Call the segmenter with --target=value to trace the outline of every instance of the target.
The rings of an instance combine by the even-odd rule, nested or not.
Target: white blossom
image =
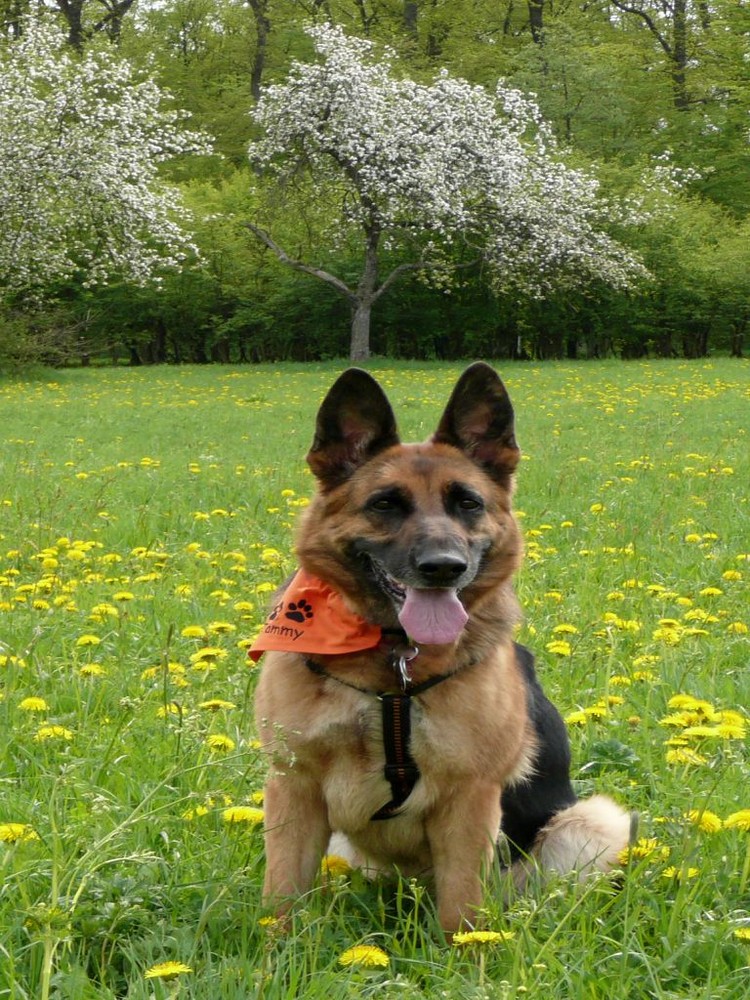
[[[645,273],[635,257],[602,230],[609,214],[594,177],[566,165],[533,99],[500,83],[494,93],[441,71],[429,86],[399,77],[394,70],[394,54],[387,49],[378,59],[372,42],[346,36],[338,26],[325,25],[308,28],[319,57],[316,63],[293,62],[287,82],[266,88],[253,114],[263,135],[249,147],[252,163],[282,180],[307,169],[319,188],[341,192],[342,218],[332,220],[331,236],[344,225],[388,246],[419,246],[420,264],[427,266],[434,260],[437,274],[447,267],[446,250],[459,239],[486,262],[497,288],[521,287],[528,294],[543,295],[561,283],[579,284],[599,279],[621,288]]]
[[[158,164],[185,151],[208,152],[207,140],[182,128],[182,114],[162,108],[164,96],[152,79],[138,80],[131,66],[109,49],[90,48],[81,56],[66,45],[62,32],[42,19],[27,19],[21,38],[0,41],[0,286],[12,293],[33,297],[61,280],[78,280],[86,287],[116,276],[143,283],[164,267],[174,266],[194,250],[182,226],[187,217],[176,190],[159,179]]]

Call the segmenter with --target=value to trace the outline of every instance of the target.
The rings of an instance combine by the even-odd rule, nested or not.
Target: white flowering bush
[[[254,112],[262,136],[250,146],[250,158],[258,169],[276,176],[281,185],[305,170],[321,190],[339,195],[340,217],[330,220],[332,242],[355,230],[361,232],[364,262],[362,277],[354,288],[310,263],[292,259],[257,223],[249,226],[286,263],[328,282],[350,299],[354,308],[353,356],[358,356],[354,341],[367,339],[356,322],[369,322],[369,308],[404,268],[437,268],[443,272],[452,256],[452,244],[461,240],[486,265],[497,289],[521,288],[527,294],[542,296],[565,281],[578,285],[595,279],[622,288],[643,272],[636,258],[601,229],[609,214],[593,177],[565,165],[534,101],[499,84],[494,94],[443,72],[428,86],[396,76],[390,50],[377,59],[370,41],[347,37],[340,28],[329,24],[308,28],[320,60],[314,64],[295,62],[285,83],[266,88]],[[414,260],[379,279],[377,254],[386,247],[407,248]]]
[[[132,67],[109,48],[90,48],[81,56],[66,44],[63,33],[43,20],[27,20],[21,38],[0,40],[0,293],[38,298],[58,282],[73,279],[87,287],[115,276],[143,283],[164,267],[177,265],[193,249],[183,226],[186,217],[176,190],[159,180],[159,163],[187,151],[208,152],[207,139],[182,128],[182,113],[162,108],[164,95],[152,80],[137,80]]]

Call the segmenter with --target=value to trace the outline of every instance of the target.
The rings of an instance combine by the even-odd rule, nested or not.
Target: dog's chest
[[[307,772],[314,771],[322,789],[333,825],[342,829],[353,829],[361,826],[392,798],[392,787],[385,775],[387,754],[384,735],[383,703],[376,695],[369,695],[333,699],[325,714],[320,712],[314,724],[298,734],[294,749],[299,766]],[[420,786],[425,778],[429,779],[429,758],[435,751],[429,718],[423,706],[414,699],[409,706],[411,736],[395,749],[403,754],[413,753],[417,746],[420,760],[418,777]]]

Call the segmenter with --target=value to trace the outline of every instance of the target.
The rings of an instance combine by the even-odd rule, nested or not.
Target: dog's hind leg
[[[513,879],[517,887],[522,888],[533,871],[540,869],[543,878],[544,872],[553,871],[560,873],[576,872],[580,880],[595,872],[605,872],[618,865],[619,855],[634,837],[635,816],[627,813],[606,796],[596,795],[558,811],[538,833],[528,857],[515,862],[512,867]]]

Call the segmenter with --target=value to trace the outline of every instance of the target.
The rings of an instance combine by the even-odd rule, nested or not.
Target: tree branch
[[[271,250],[281,262],[295,270],[312,276],[332,286],[352,304],[356,304],[358,298],[356,293],[341,279],[322,269],[304,263],[289,256],[271,237],[266,231],[250,222],[241,223],[246,228]]]
[[[622,0],[611,0],[615,7],[625,13],[629,13],[638,17],[644,22],[648,29],[658,41],[665,53],[671,57],[673,53],[672,47],[668,39],[659,29],[654,19],[644,10]]]
[[[376,291],[373,297],[373,303],[389,288],[390,288],[401,275],[409,271],[430,270],[445,266],[445,262],[428,262],[422,261],[413,263],[404,263],[397,266],[388,276]],[[450,271],[468,268],[477,264],[480,258],[476,258],[468,262],[460,264],[450,263]]]

